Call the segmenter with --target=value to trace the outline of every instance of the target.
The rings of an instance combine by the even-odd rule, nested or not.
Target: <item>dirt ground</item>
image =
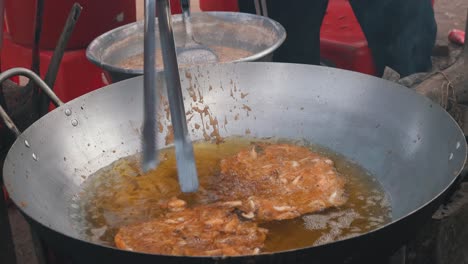
[[[468,0],[436,0],[435,7],[438,24],[438,42],[446,44],[448,43],[447,35],[450,30],[455,28],[460,29],[464,29],[465,22],[468,6]],[[31,237],[29,232],[29,228],[23,217],[12,207],[10,209],[10,219],[14,238],[14,242],[16,247],[17,259],[18,264],[34,264],[38,263],[35,257],[33,248],[31,244]],[[138,6],[137,12],[140,19],[142,18],[142,6],[143,0],[137,0]],[[198,1],[191,1],[194,9],[198,9]]]
[[[10,221],[11,227],[12,225],[12,230],[16,252],[17,262],[19,264],[38,264],[32,244],[32,241],[29,226],[23,216],[15,209],[12,206],[9,211]]]
[[[465,25],[465,21],[467,14],[468,4],[468,0],[435,0],[435,13],[438,25],[438,40],[442,43],[448,43],[448,34],[451,29],[459,29],[464,30]]]

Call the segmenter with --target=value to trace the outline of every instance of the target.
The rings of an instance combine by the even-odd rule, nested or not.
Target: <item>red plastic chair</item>
[[[53,88],[58,97],[62,100],[66,102],[93,90],[97,89],[106,85],[106,80],[103,79],[102,70],[87,60],[85,53],[85,49],[66,51],[64,55],[57,75],[55,84]],[[11,68],[18,67],[24,67],[29,68],[31,64],[32,50],[19,44],[14,43],[8,35],[4,37],[1,56],[2,60],[1,70],[4,71]],[[44,50],[40,50],[40,76],[44,78],[54,51]]]
[[[54,49],[65,24],[67,18],[72,6],[75,2],[79,3],[83,8],[78,22],[71,38],[68,44],[68,49],[78,49],[85,48],[94,38],[107,31],[122,25],[127,24],[136,20],[136,6],[134,0],[112,0],[112,2],[99,0],[78,0],[74,1],[64,0],[44,0],[43,21],[40,45],[40,49]],[[14,42],[28,47],[32,47],[36,7],[36,0],[5,0],[5,23],[7,26],[7,31]]]
[[[320,39],[320,51],[322,59],[332,63],[335,67],[354,71],[374,75],[376,73],[371,52],[368,46],[366,38],[355,15],[350,4],[347,0],[330,0],[327,11],[322,24]]]

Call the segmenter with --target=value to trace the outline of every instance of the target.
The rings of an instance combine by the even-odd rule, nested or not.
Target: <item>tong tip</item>
[[[142,163],[142,169],[144,173],[146,173],[150,171],[155,169],[158,164],[157,160],[155,159],[150,159],[148,160],[144,160]]]
[[[199,186],[198,176],[197,173],[195,163],[192,159],[192,161],[187,161],[182,163],[181,166],[178,166],[178,172],[179,184],[182,192],[186,193],[195,192],[198,190]]]

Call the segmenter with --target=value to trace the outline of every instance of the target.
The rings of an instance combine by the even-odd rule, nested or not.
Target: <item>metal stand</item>
[[[48,262],[46,256],[47,254],[46,249],[40,239],[36,232],[36,231],[31,228],[31,233],[34,249],[38,264],[48,264]]]
[[[405,264],[406,262],[406,246],[404,246],[398,250],[390,259],[389,264]]]
[[[6,264],[16,264],[16,258],[14,244],[8,216],[8,210],[7,206],[6,201],[2,192],[0,188],[0,262]],[[0,187],[2,186],[3,180],[2,181],[3,176],[0,170]],[[2,165],[4,156],[2,152],[0,159]]]

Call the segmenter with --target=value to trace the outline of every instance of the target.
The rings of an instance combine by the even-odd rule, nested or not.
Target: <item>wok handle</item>
[[[44,94],[48,96],[55,106],[60,106],[64,104],[56,95],[48,85],[37,75],[32,71],[28,69],[24,68],[12,68],[0,74],[0,86],[6,80],[12,77],[17,76],[24,76],[28,78],[32,81],[36,83],[39,88],[44,92]],[[0,117],[4,122],[9,129],[14,133],[17,138],[21,133],[12,120],[0,104]]]

